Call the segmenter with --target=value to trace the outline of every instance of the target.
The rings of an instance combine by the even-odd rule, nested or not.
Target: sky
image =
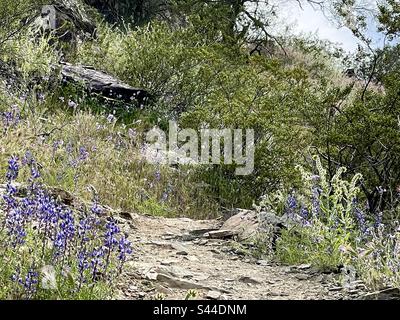
[[[308,34],[315,34],[321,39],[326,39],[339,44],[344,50],[353,52],[357,49],[358,39],[354,37],[351,31],[345,27],[339,28],[332,22],[319,10],[314,9],[311,5],[305,5],[301,9],[295,1],[289,1],[281,5],[285,1],[279,0],[280,4],[281,15],[283,15],[285,23],[287,23],[292,26],[295,33],[299,34],[303,33]],[[371,20],[368,24],[368,34],[374,41],[374,47],[381,47],[383,43],[383,40],[376,30],[376,27]],[[367,0],[372,5],[377,2],[372,0]]]

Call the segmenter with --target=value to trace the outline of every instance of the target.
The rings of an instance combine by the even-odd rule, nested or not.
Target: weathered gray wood
[[[109,75],[103,72],[95,70],[90,67],[78,65],[73,65],[69,63],[61,63],[61,72],[62,76],[67,82],[80,83],[84,85],[89,91],[99,94],[104,97],[127,102],[136,102],[134,101],[142,102],[146,101],[150,96],[146,90],[132,87]]]
[[[74,0],[57,0],[51,5],[44,5],[41,10],[40,14],[36,19],[34,23],[41,31],[52,32],[59,40],[68,41],[75,41],[78,35],[85,37],[95,37],[96,24],[92,21],[78,1]]]

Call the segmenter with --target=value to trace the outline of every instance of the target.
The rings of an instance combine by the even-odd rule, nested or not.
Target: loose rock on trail
[[[168,218],[152,217],[132,214],[125,224],[136,250],[131,260],[127,262],[124,273],[121,278],[117,295],[119,299],[153,299],[161,296],[170,299],[184,299],[190,289],[196,290],[196,299],[288,299],[292,300],[313,299],[339,299],[344,298],[341,290],[333,290],[329,280],[332,275],[326,275],[316,272],[308,265],[294,267],[282,266],[264,260],[258,261],[245,256],[239,256],[232,253],[232,244],[230,240],[207,237],[207,233],[217,230],[221,227],[221,222],[217,220],[197,221],[185,218]]]

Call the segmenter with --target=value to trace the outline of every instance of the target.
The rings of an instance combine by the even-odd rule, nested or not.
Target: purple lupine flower
[[[61,231],[56,234],[53,244],[55,249],[55,255],[58,256],[63,255],[61,254],[65,251],[67,243],[67,239],[65,233],[62,231]]]
[[[25,243],[25,239],[26,235],[24,214],[20,208],[16,207],[9,210],[7,215],[5,219],[5,225],[7,230],[7,234],[10,238],[10,243],[14,248]]]
[[[60,228],[64,233],[67,239],[72,239],[75,235],[75,221],[72,210],[67,209],[69,210],[64,210],[60,215],[61,222],[60,223]]]
[[[17,194],[18,190],[16,186],[12,185],[11,183],[7,183],[6,188],[7,194],[11,196]]]
[[[303,225],[309,225],[310,223],[309,218],[310,220],[310,215],[309,211],[306,207],[302,206],[300,210],[300,215],[302,218]]]
[[[289,217],[292,218],[295,216],[295,212],[297,207],[297,201],[294,195],[295,194],[290,194],[287,199],[286,203],[286,207],[285,210]]]
[[[89,154],[86,148],[82,146],[79,148],[79,152],[78,161],[82,161],[82,162],[86,160],[88,158]]]
[[[352,203],[353,205],[353,211],[355,215],[360,229],[363,234],[366,235],[368,230],[365,218],[365,215],[363,211],[359,208],[357,203],[357,199],[353,199]]]
[[[26,151],[24,156],[21,161],[22,165],[31,165],[34,161],[34,159],[32,153],[30,151]]]
[[[297,203],[296,199],[293,195],[289,195],[287,201],[287,205],[289,209],[295,209],[297,207]]]
[[[19,124],[20,120],[20,113],[19,109],[17,105],[12,105],[10,111],[2,112],[4,113],[0,114],[1,117],[5,128],[15,127]]]
[[[32,294],[36,291],[38,282],[39,282],[39,275],[35,270],[31,268],[28,272],[25,277],[25,280],[23,284],[26,292],[29,294]]]
[[[162,195],[161,200],[163,202],[167,201],[169,196],[167,191],[164,191]]]
[[[105,254],[105,252],[102,247],[93,249],[90,255],[91,258],[90,263],[91,271],[94,278],[101,267],[102,268],[105,264],[104,260]]]
[[[321,211],[320,204],[320,198],[319,200],[320,193],[320,189],[316,186],[315,185],[312,189],[312,213],[313,217],[317,217],[319,216]]]
[[[127,255],[128,255],[132,254],[133,250],[132,249],[131,242],[126,238],[128,237],[124,236],[122,237],[121,237],[118,243],[118,249],[119,251],[118,258],[121,262],[125,262],[126,260]]]
[[[6,176],[9,181],[16,180],[17,176],[18,178],[19,170],[19,158],[16,156],[14,156],[10,158],[8,162],[8,170]]]
[[[376,213],[374,226],[376,227],[374,228],[379,228],[382,224],[383,216],[383,212],[380,211]]]
[[[100,239],[95,231],[100,227],[101,221],[98,216],[101,211],[96,198],[88,216],[76,219],[74,212],[61,204],[44,190],[39,183],[32,183],[30,192],[20,198],[15,197],[18,191],[11,181],[17,178],[20,167],[18,158],[14,157],[9,160],[7,192],[3,197],[5,201],[1,207],[5,213],[4,218],[4,225],[5,233],[8,237],[7,243],[14,248],[26,242],[27,231],[39,233],[37,239],[41,241],[42,255],[38,254],[38,258],[44,260],[50,255],[48,250],[53,249],[52,264],[56,267],[65,267],[64,263],[71,263],[73,257],[80,275],[80,279],[73,291],[79,291],[82,284],[96,280],[99,271],[106,275],[108,266],[111,266],[120,272],[122,264],[126,260],[126,256],[132,252],[130,243],[126,238],[120,236],[120,230],[115,220],[111,219],[107,222],[104,234]],[[18,270],[11,276],[11,280],[20,284],[24,289],[26,297],[31,298],[36,291],[38,278],[37,272],[32,268],[23,277]],[[37,169],[37,163],[28,151],[22,160],[23,164],[30,166],[31,170]],[[85,278],[84,271],[89,269],[93,279]],[[118,265],[110,263],[112,257],[122,262]]]
[[[115,220],[111,219],[106,225],[106,230],[104,244],[105,247],[111,250],[118,244],[118,240],[117,240],[116,236],[120,231],[119,227],[118,226],[115,221]]]
[[[37,165],[35,164],[37,163],[33,164],[32,163],[31,170],[31,177],[34,179],[38,179],[40,176],[40,172]]]
[[[97,201],[93,201],[91,208],[91,212],[97,216],[101,215],[103,211],[103,209],[98,205]]]
[[[71,142],[68,142],[66,146],[66,151],[68,155],[71,155],[73,151],[73,146]]]

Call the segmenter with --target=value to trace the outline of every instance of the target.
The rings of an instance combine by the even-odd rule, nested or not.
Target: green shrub
[[[164,24],[152,24],[134,31],[130,29],[125,33],[104,27],[100,29],[98,42],[83,44],[78,51],[78,60],[96,66],[114,74],[132,85],[147,88],[156,98],[154,104],[145,108],[152,108],[164,119],[178,119],[181,128],[193,128],[199,130],[205,127],[218,129],[227,128],[255,129],[256,137],[256,170],[251,177],[234,177],[235,166],[218,166],[207,168],[200,175],[206,183],[211,186],[212,194],[219,194],[219,204],[226,207],[234,206],[249,207],[255,199],[267,190],[273,190],[285,184],[296,182],[298,176],[293,167],[303,149],[307,146],[308,130],[297,121],[297,111],[301,106],[306,108],[310,102],[316,100],[310,87],[309,76],[306,70],[300,67],[292,66],[288,67],[276,60],[261,56],[249,57],[245,50],[227,46],[219,41],[206,38],[193,27],[174,29]]]
[[[7,41],[14,39],[19,36],[21,31],[26,30],[30,22],[32,22],[40,7],[40,6],[45,1],[39,0],[17,0],[13,1],[1,0],[0,3],[0,53],[4,50],[4,46]]]

